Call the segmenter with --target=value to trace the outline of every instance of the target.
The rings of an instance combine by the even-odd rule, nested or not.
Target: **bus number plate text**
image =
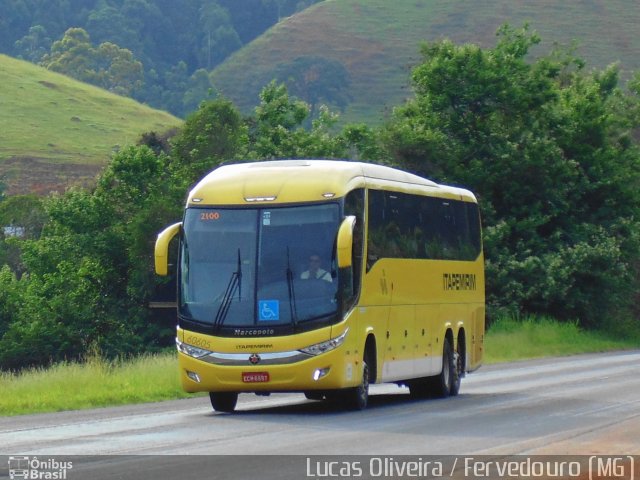
[[[269,382],[270,378],[268,372],[242,372],[242,381],[245,383],[262,383]]]

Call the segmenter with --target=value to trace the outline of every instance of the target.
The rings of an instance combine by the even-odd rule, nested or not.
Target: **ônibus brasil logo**
[[[9,467],[9,476],[11,480],[23,479],[44,480],[67,480],[67,471],[73,468],[72,462],[68,461],[60,461],[49,458],[41,460],[36,457],[31,458],[27,456],[10,456],[8,461]]]

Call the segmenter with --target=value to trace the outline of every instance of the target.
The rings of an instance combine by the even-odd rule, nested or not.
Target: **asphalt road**
[[[486,366],[464,378],[459,397],[445,399],[411,400],[406,389],[390,385],[372,386],[369,409],[359,412],[343,412],[322,402],[307,401],[301,394],[275,394],[270,397],[241,395],[236,414],[213,413],[207,397],[132,406],[14,417],[0,419],[0,455],[53,456],[82,455],[85,463],[78,460],[75,474],[85,468],[99,468],[104,474],[112,461],[126,470],[137,464],[138,471],[151,471],[149,478],[188,478],[307,478],[300,463],[304,456],[372,455],[401,456],[579,454],[640,455],[640,351],[586,355]],[[228,464],[212,455],[244,455]],[[284,472],[270,477],[265,474],[273,470],[273,458]],[[100,476],[94,471],[90,478],[131,478],[114,474]],[[211,458],[217,458],[217,476],[211,476]],[[232,474],[237,468],[248,468],[247,472]],[[138,473],[133,479],[148,478]],[[164,460],[156,455],[172,455]]]

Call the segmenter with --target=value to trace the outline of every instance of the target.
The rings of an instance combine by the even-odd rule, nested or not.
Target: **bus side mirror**
[[[168,250],[170,242],[181,229],[182,223],[178,222],[168,227],[159,234],[156,240],[154,253],[155,259],[155,271],[157,275],[164,276],[168,275]]]
[[[356,216],[347,216],[342,222],[338,230],[337,239],[337,256],[338,268],[348,268],[352,266],[353,236],[353,231],[356,220]]]

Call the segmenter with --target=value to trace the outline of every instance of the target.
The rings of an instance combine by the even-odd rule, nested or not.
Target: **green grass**
[[[179,381],[176,353],[171,352],[163,354],[144,356],[130,360],[106,361],[97,356],[90,357],[85,363],[62,363],[46,369],[32,369],[19,374],[9,373],[0,373],[0,415],[6,416],[33,413],[91,408],[183,398],[191,396],[182,391]],[[582,331],[573,323],[558,323],[545,318],[537,320],[529,319],[518,321],[506,319],[497,321],[487,333],[485,342],[486,352],[484,362],[488,364],[543,357],[639,348],[638,340],[617,340],[600,333]]]
[[[431,1],[399,0],[326,0],[284,20],[229,58],[211,73],[215,85],[247,113],[257,102],[259,89],[272,79],[278,66],[302,56],[318,56],[341,62],[350,74],[351,85],[348,90],[352,100],[342,116],[344,121],[357,121],[375,124],[383,121],[385,113],[411,95],[409,76],[411,67],[420,61],[419,44],[448,37],[457,43],[474,43],[487,47],[495,45],[495,30],[506,21],[516,28],[527,22],[542,36],[543,43],[536,51],[548,53],[555,42],[567,45],[576,40],[579,46],[577,53],[587,60],[589,68],[600,68],[619,60],[626,71],[640,69],[640,36],[636,35],[640,12],[634,0],[621,0],[614,2],[532,2],[525,0],[476,0],[472,3],[461,0],[435,0]]]
[[[115,148],[135,143],[141,133],[152,130],[161,131],[180,124],[180,120],[165,112],[155,110],[129,99],[55,73],[26,62],[0,54],[0,159],[16,156],[28,156],[62,162],[83,163],[104,163]]]
[[[117,149],[135,143],[142,133],[150,131],[163,132],[172,127],[180,125],[181,120],[165,112],[155,110],[132,100],[80,82],[29,63],[0,54],[0,175],[7,175],[5,182],[18,193],[28,193],[18,184],[22,175],[28,175],[35,162],[39,165],[50,165],[53,172],[60,166],[104,166]]]
[[[555,356],[563,356],[584,353],[602,352],[615,350],[640,348],[640,338],[615,339],[601,332],[595,331],[586,331],[579,328],[576,323],[562,323],[546,318],[530,318],[521,320],[507,319],[500,319],[494,323],[486,334],[485,347],[485,363],[496,363]]]
[[[179,381],[176,354],[172,352],[164,354],[143,356],[129,360],[107,361],[95,356],[83,363],[63,363],[47,368],[27,370],[19,374],[9,373],[0,373],[0,415],[11,415],[80,409],[158,401],[188,397],[189,395],[182,391]]]

